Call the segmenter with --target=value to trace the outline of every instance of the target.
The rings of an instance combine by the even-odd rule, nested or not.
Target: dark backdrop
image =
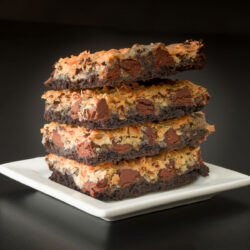
[[[250,30],[249,9],[247,5],[239,2],[230,4],[196,2],[164,1],[104,1],[100,2],[92,1],[2,1],[0,3],[0,44],[1,118],[0,163],[41,156],[45,154],[40,142],[41,136],[39,131],[44,122],[43,117],[44,103],[40,98],[44,90],[43,83],[49,76],[53,64],[58,58],[80,53],[83,49],[94,51],[105,49],[127,47],[135,43],[165,42],[163,43],[181,42],[190,38],[203,39],[206,45],[207,64],[203,70],[182,73],[176,76],[181,79],[187,79],[206,87],[212,96],[210,103],[205,110],[208,122],[215,124],[216,131],[202,146],[202,153],[205,160],[249,175],[249,151],[250,105],[249,58]],[[0,175],[0,249],[14,249],[20,247],[24,249],[66,249],[70,246],[74,249],[110,249],[165,249],[168,245],[172,249],[249,249],[250,195],[248,187],[218,195],[211,201],[165,211],[111,224],[99,220]]]
[[[31,21],[49,23],[57,23],[82,25],[86,25],[92,27],[109,27],[130,30],[137,30],[170,32],[178,34],[202,33],[217,34],[250,34],[249,9],[249,5],[248,1],[203,1],[199,0],[185,1],[149,0],[151,1],[141,0],[110,0],[104,1],[97,0],[93,1],[79,0],[62,0],[58,1],[52,0],[24,0],[20,1],[16,0],[1,0],[0,17],[6,20]]]

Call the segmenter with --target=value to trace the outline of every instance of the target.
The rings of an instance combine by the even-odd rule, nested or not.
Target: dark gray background
[[[202,144],[202,156],[207,161],[250,175],[249,162],[250,94],[249,69],[249,54],[250,35],[248,6],[238,3],[234,5],[210,4],[194,2],[176,3],[166,1],[134,2],[90,3],[75,1],[68,3],[40,2],[22,1],[22,5],[16,1],[1,1],[0,10],[0,39],[1,57],[0,61],[1,83],[1,118],[0,163],[45,155],[41,143],[40,129],[43,125],[43,114],[44,104],[40,97],[45,89],[42,84],[49,76],[53,63],[60,57],[77,54],[86,49],[93,51],[104,49],[127,47],[135,43],[146,43],[162,41],[166,43],[181,42],[188,38],[203,39],[206,45],[207,64],[203,70],[182,73],[176,76],[181,79],[187,79],[206,87],[212,96],[210,103],[205,110],[208,121],[216,126],[216,133],[210,136],[206,142]],[[0,249],[157,249],[249,249],[250,213],[250,192],[248,187],[221,194],[208,201],[113,223],[108,223],[88,215],[45,195],[0,175]]]
[[[250,34],[249,9],[249,5],[248,1],[199,1],[195,0],[189,1],[179,1],[156,0],[152,1],[140,0],[118,0],[103,1],[97,0],[93,1],[77,0],[68,1],[64,0],[59,1],[51,0],[24,0],[20,1],[16,0],[1,0],[0,17],[6,20],[29,21],[48,23],[57,23],[83,25],[93,27],[107,27],[131,30],[158,31],[169,32],[178,34],[181,33],[195,33],[224,34]]]

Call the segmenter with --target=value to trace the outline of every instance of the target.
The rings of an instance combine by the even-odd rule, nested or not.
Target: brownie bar
[[[200,156],[199,148],[193,149],[186,148],[178,151],[165,152],[153,157],[144,157],[134,160],[126,161],[122,161],[117,164],[101,164],[94,167],[85,165],[72,160],[67,159],[61,156],[50,154],[46,156],[46,160],[52,172],[50,179],[56,182],[101,200],[119,200],[130,197],[136,197],[149,192],[161,191],[180,186],[193,182],[200,175],[207,176],[209,170],[204,164]]]
[[[53,121],[86,127],[90,129],[112,129],[130,125],[141,124],[150,121],[160,121],[180,117],[200,110],[207,104],[210,97],[206,89],[200,86],[194,84],[189,81],[173,80],[160,80],[158,79],[144,84],[134,83],[127,83],[115,88],[111,87],[106,87],[99,89],[71,91],[73,90],[48,91],[41,97],[46,100],[44,117],[48,121]]]
[[[48,87],[55,89],[83,89],[107,86],[115,86],[122,83],[134,81],[143,81],[156,78],[164,78],[182,71],[203,68],[205,61],[205,56],[202,52],[204,45],[199,41],[187,41],[183,43],[168,45],[161,43],[152,43],[149,45],[143,45],[136,44],[131,47],[133,48],[118,49],[120,50],[113,49],[106,51],[100,51],[92,54],[88,51],[83,52],[77,56],[73,56],[65,58],[61,58],[54,66],[54,70],[49,78],[44,84]]]
[[[155,155],[162,151],[169,151],[182,148],[188,146],[195,146],[205,139],[208,134],[214,130],[214,126],[209,125],[206,123],[204,114],[200,112],[191,115],[157,123],[149,123],[137,126],[130,126],[112,130],[89,130],[83,127],[79,127],[53,122],[46,124],[42,130],[43,136],[42,142],[47,152],[52,153],[90,165],[94,165],[106,162],[117,162],[123,159],[132,159],[143,156],[151,155]]]

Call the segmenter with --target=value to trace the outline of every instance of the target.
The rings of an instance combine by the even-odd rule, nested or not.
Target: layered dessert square
[[[46,160],[52,173],[50,179],[56,182],[101,200],[120,200],[126,198],[139,196],[146,193],[165,190],[189,184],[197,179],[199,175],[207,176],[209,171],[201,159],[199,147],[194,149],[186,148],[177,151],[165,152],[153,157],[143,157],[138,159],[126,161],[121,161],[116,164],[108,163],[95,166],[90,166],[53,154],[46,155]]]
[[[205,88],[194,84],[189,81],[175,80],[160,80],[159,79],[140,84],[136,82],[124,84],[118,87],[107,87],[88,90],[79,90],[75,91],[69,90],[62,90],[56,91],[52,90],[45,92],[42,98],[46,100],[45,107],[45,112],[44,116],[46,121],[53,121],[86,127],[90,129],[112,129],[130,125],[140,124],[152,121],[161,121],[180,117],[201,110],[208,102],[210,96]]]
[[[156,78],[166,78],[169,76],[186,70],[199,69],[203,67],[205,62],[205,56],[202,52],[204,46],[202,42],[198,41],[185,41],[187,42],[168,45],[161,43],[152,43],[149,45],[144,45],[134,44],[131,48],[117,49],[113,49],[106,51],[100,51],[92,54],[88,51],[84,51],[77,56],[73,56],[65,58],[61,58],[54,66],[54,70],[49,79],[44,83],[44,85],[53,89],[83,89],[107,86],[115,86],[119,84],[134,81],[143,81]]]
[[[55,154],[81,162],[87,165],[94,165],[107,162],[117,162],[124,159],[126,160],[144,156],[156,155],[163,151],[169,151],[189,146],[196,146],[204,140],[210,132],[214,131],[214,126],[207,124],[205,116],[202,112],[198,112],[182,117],[156,123],[148,123],[136,126],[128,126],[111,130],[91,130],[81,127],[53,122],[46,124],[42,130],[43,138],[42,142],[47,152]]]

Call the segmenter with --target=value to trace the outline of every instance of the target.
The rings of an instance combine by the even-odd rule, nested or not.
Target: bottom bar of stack
[[[46,155],[46,160],[52,173],[50,179],[56,182],[101,200],[120,200],[126,198],[139,196],[151,192],[161,191],[185,185],[190,183],[197,179],[199,175],[206,176],[208,175],[209,170],[200,157],[200,147],[194,149],[186,148],[179,150],[167,152],[162,152],[161,154],[151,157],[144,157],[126,161],[121,161],[117,164],[109,163],[101,164],[94,166],[90,166],[53,154]]]

